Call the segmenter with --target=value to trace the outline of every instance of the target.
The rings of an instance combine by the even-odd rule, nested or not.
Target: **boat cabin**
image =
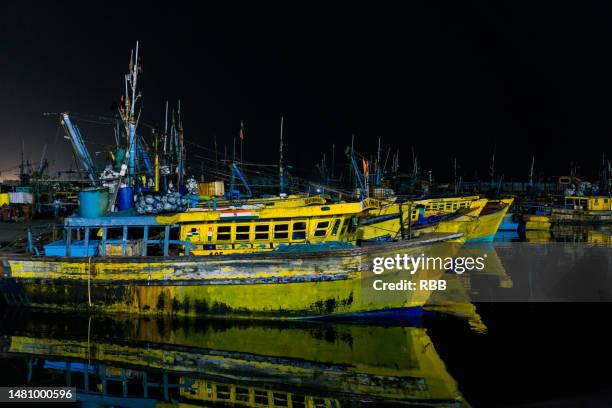
[[[607,196],[565,196],[565,208],[577,210],[590,211],[612,211],[612,198]]]

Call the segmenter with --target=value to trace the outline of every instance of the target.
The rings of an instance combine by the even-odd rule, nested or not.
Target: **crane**
[[[89,178],[94,184],[98,184],[98,177],[95,171],[93,161],[86,146],[78,128],[72,123],[69,113],[65,112],[60,114],[60,121],[66,132],[68,138],[71,142],[73,149],[83,168],[86,172]]]

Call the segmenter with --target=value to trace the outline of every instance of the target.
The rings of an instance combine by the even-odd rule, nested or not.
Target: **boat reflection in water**
[[[553,231],[555,241],[562,242],[582,242],[591,244],[608,246],[612,245],[612,226],[606,226],[595,225],[589,226],[564,225],[556,225]]]
[[[167,403],[205,405],[231,403],[238,406],[336,407],[366,402],[397,404],[412,403],[440,406],[468,406],[439,356],[425,329],[417,327],[380,327],[376,326],[299,323],[261,323],[219,320],[197,321],[90,317],[84,318],[33,314],[26,316],[22,314],[3,319],[1,365],[21,366],[24,378],[9,379],[21,385],[69,385],[77,387],[77,400],[105,405],[134,406],[162,406]]]
[[[446,282],[446,289],[442,291],[434,291],[423,308],[428,311],[457,316],[467,321],[471,329],[480,333],[485,333],[488,329],[476,309],[474,300],[478,299],[479,286],[473,283],[484,280],[488,281],[490,287],[506,289],[511,289],[514,284],[497,252],[496,246],[499,243],[480,242],[463,245],[456,255],[457,257],[468,258],[486,257],[485,269],[478,271],[474,270],[467,273],[456,273],[452,270],[443,275]]]

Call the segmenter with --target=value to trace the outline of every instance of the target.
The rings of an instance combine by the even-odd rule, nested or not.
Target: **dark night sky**
[[[26,157],[37,162],[44,143],[49,142],[48,158],[62,164],[70,155],[69,143],[58,134],[58,120],[41,116],[44,111],[67,111],[111,116],[110,106],[121,94],[130,51],[137,39],[141,42],[143,113],[146,122],[162,123],[165,99],[182,99],[187,139],[210,147],[215,133],[220,147],[237,135],[240,119],[246,122],[245,157],[253,162],[277,161],[279,117],[284,114],[288,161],[306,174],[335,141],[338,151],[350,143],[350,134],[355,133],[357,150],[373,153],[380,136],[384,146],[400,147],[402,168],[409,171],[408,154],[413,145],[426,169],[442,180],[449,177],[452,158],[457,156],[464,177],[487,173],[493,146],[497,145],[497,167],[508,178],[526,178],[532,153],[536,155],[536,171],[550,174],[568,174],[570,160],[578,160],[585,175],[595,176],[603,153],[610,154],[609,138],[612,133],[612,10],[608,4],[583,2],[566,5],[526,2],[489,5],[464,2],[408,2],[406,6],[311,3],[234,4],[222,9],[205,2],[199,8],[190,3],[167,2],[162,6],[106,2],[34,3],[8,0],[0,5],[0,133],[0,171],[18,164],[22,138],[25,142]],[[112,141],[110,128],[80,124],[92,151]]]

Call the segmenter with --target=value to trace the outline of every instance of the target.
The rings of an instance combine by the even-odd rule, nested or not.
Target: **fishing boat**
[[[354,244],[360,213],[376,203],[370,199],[359,203],[350,203],[290,208],[268,208],[257,210],[233,209],[229,211],[189,211],[173,215],[147,216],[111,215],[93,218],[69,217],[65,220],[65,239],[47,244],[41,256],[9,254],[2,255],[1,291],[7,304],[41,308],[169,315],[221,315],[258,318],[276,318],[359,317],[374,314],[402,315],[412,308],[419,308],[429,297],[429,290],[407,291],[398,297],[366,296],[375,278],[371,270],[373,258],[392,257],[398,254],[419,255],[428,250],[439,250],[452,257],[447,248],[435,247],[437,243],[456,238],[461,234],[437,234],[381,245],[359,247]],[[444,270],[423,270],[418,273],[421,279],[437,279]]]
[[[362,402],[440,407],[469,407],[424,328],[399,326],[392,327],[337,324],[323,324],[225,321],[217,320],[196,323],[187,319],[132,319],[124,317],[79,317],[51,314],[35,314],[4,319],[0,334],[2,357],[11,360],[23,375],[19,381],[43,384],[51,378],[65,382],[60,385],[77,387],[77,401],[116,406],[172,406],[229,405],[239,407],[334,407],[358,405]]]
[[[456,239],[457,242],[488,242],[493,241],[494,237],[498,230],[503,218],[506,214],[514,199],[512,198],[497,200],[482,200],[486,203],[482,206],[475,206],[471,208],[464,209],[456,214],[456,216],[445,219],[428,228],[429,231],[435,231],[441,233],[461,233],[461,237]]]
[[[565,196],[564,201],[564,205],[552,208],[551,213],[551,223],[568,223],[587,224],[612,223],[612,198],[607,196]]]
[[[477,196],[467,196],[465,197],[454,197],[425,199],[400,203],[388,203],[379,207],[369,210],[366,218],[361,221],[358,230],[358,241],[386,241],[398,239],[407,233],[412,226],[421,227],[439,222],[440,218],[461,211],[468,209],[482,208],[487,201]]]
[[[459,240],[464,240],[467,242],[489,242],[493,240],[498,230],[503,218],[512,204],[514,200],[513,198],[505,198],[507,199],[493,200],[488,200],[485,206],[478,216],[475,227],[470,232],[466,238],[460,237]]]

